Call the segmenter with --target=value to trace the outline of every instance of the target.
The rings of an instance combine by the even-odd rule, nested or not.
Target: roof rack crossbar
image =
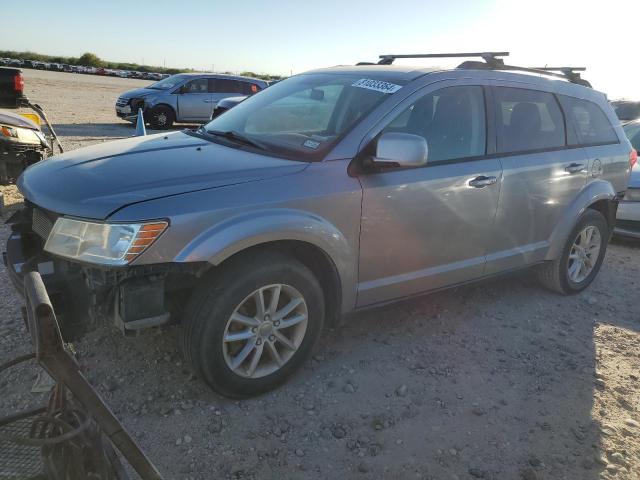
[[[457,67],[463,69],[492,69],[518,71],[544,75],[565,79],[572,83],[592,88],[592,85],[586,80],[581,77],[579,72],[586,70],[586,67],[523,67],[503,64],[499,65],[484,64],[479,62],[464,62]]]
[[[500,65],[504,63],[503,60],[497,57],[509,56],[509,52],[464,52],[462,53],[444,53],[422,54],[396,54],[380,55],[378,64],[383,65],[391,65],[395,59],[404,58],[469,58],[476,57],[483,58],[487,64],[496,65]]]
[[[552,71],[576,71],[574,72],[582,71],[586,71],[586,67],[571,67],[566,66],[562,67],[531,67],[537,70]]]

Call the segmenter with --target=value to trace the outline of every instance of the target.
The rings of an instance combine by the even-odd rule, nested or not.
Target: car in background
[[[212,115],[212,119],[216,118],[225,112],[236,106],[240,103],[248,98],[248,96],[239,96],[235,97],[231,97],[225,98],[219,101],[216,106],[214,110]]]
[[[115,109],[118,117],[131,122],[137,121],[138,109],[142,109],[145,119],[154,129],[169,129],[175,122],[196,123],[203,123],[210,120],[219,101],[225,98],[241,95],[250,96],[262,90],[269,85],[266,81],[249,77],[215,74],[176,74],[145,87],[128,91],[121,95],[116,102]]]
[[[617,116],[622,123],[638,119],[640,119],[640,101],[621,100],[611,101],[611,103]]]
[[[637,152],[640,151],[640,119],[625,123],[622,128],[636,152],[636,161],[631,171],[628,188],[625,195],[618,208],[614,233],[619,236],[640,239],[640,166],[637,161]]]
[[[212,119],[218,117],[218,116],[236,106],[249,97],[247,96],[238,96],[236,97],[229,97],[219,101],[214,110],[212,117]],[[271,86],[279,82],[281,80],[276,80],[272,81],[267,81],[267,86]]]

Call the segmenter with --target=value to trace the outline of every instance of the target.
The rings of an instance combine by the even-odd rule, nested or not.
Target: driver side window
[[[430,93],[419,99],[394,119],[381,133],[396,132],[407,133],[421,136],[426,139],[428,146],[428,163],[472,157],[484,155],[486,151],[486,121],[484,97],[482,87],[476,86],[447,87]]]
[[[208,93],[208,79],[197,79],[189,82],[182,87],[182,91],[189,94],[192,93]]]

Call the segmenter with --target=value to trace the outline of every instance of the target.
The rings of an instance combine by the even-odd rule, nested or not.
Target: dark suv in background
[[[620,121],[624,123],[633,120],[640,119],[640,101],[618,100],[616,101],[612,101],[611,103],[617,116]]]

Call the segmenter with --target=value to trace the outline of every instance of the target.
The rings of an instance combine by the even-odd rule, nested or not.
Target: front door
[[[208,78],[202,78],[200,79],[195,79],[187,83],[182,87],[178,96],[178,116],[180,121],[191,121],[206,122],[211,118],[213,111],[213,105],[212,96],[209,91]]]
[[[427,166],[413,169],[390,168],[374,173],[364,173],[359,177],[363,188],[358,295],[358,306],[369,305],[481,277],[485,266],[485,256],[497,207],[501,177],[500,163],[496,158],[486,158],[487,129],[483,88],[478,86],[454,86],[433,91],[418,97],[382,130],[381,134],[391,131],[416,134],[426,137],[429,149]]]

